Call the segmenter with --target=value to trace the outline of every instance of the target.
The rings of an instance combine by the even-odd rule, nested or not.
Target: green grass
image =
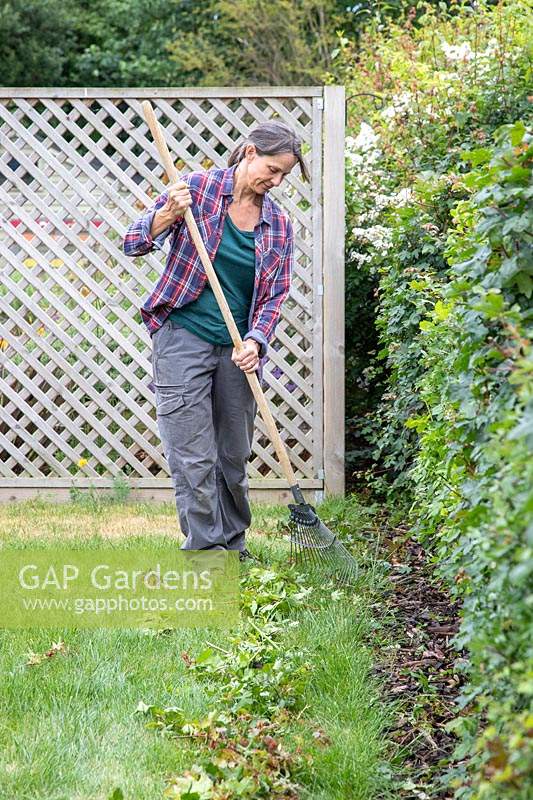
[[[106,800],[116,786],[121,788],[127,800],[154,800],[162,795],[167,777],[191,766],[195,753],[189,744],[146,729],[144,717],[134,713],[138,702],[179,706],[195,717],[207,714],[211,705],[202,682],[186,669],[180,654],[186,649],[193,655],[201,651],[208,641],[224,646],[226,632],[212,630],[178,631],[160,636],[134,630],[79,630],[0,631],[0,800]],[[314,668],[304,690],[303,707],[285,746],[302,746],[314,759],[303,771],[304,800],[383,800],[388,794],[382,730],[387,712],[380,703],[378,688],[369,676],[372,662],[368,644],[376,623],[370,608],[380,588],[380,571],[363,537],[356,546],[366,566],[355,594],[321,603],[310,601],[310,607],[298,613],[299,625],[287,631],[285,646],[297,646],[309,651]],[[102,542],[130,537],[132,544],[180,539],[173,505],[74,503],[56,506],[39,500],[0,506],[0,541],[29,545],[81,540],[98,548]],[[279,522],[288,518],[284,506],[256,506],[249,547],[268,564],[285,563],[288,553],[287,544],[279,535]],[[368,517],[360,507],[333,500],[321,508],[322,516],[337,523],[348,520],[350,529],[368,525]],[[29,652],[42,653],[62,639],[68,650],[35,666],[27,666]],[[312,736],[319,729],[331,742],[324,745]]]
[[[299,644],[311,650],[314,669],[304,694],[304,701],[308,707],[307,714],[331,740],[331,746],[316,748],[313,752],[314,770],[310,771],[303,799],[308,800],[338,800],[376,798],[384,800],[388,789],[378,766],[383,756],[382,730],[388,712],[380,706],[378,693],[369,680],[372,659],[365,641],[368,634],[368,618],[363,607],[354,613],[354,606],[347,602],[337,601],[333,609],[325,608],[318,613],[305,615],[297,635]]]
[[[49,633],[2,632],[0,705],[2,709],[0,736],[0,797],[11,800],[63,800],[107,798],[114,786],[121,786],[126,797],[146,800],[162,795],[166,771],[179,771],[187,766],[186,753],[169,740],[149,732],[134,711],[140,699],[179,705],[193,713],[205,710],[206,700],[201,686],[187,676],[180,652],[196,645],[198,639],[190,632],[181,632],[170,638],[144,635],[138,631],[65,631]],[[58,639],[64,640],[68,648],[67,655],[59,654],[36,667],[25,666],[28,651],[44,652]]]

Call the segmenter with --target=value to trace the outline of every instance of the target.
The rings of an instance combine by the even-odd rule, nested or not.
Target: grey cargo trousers
[[[245,550],[245,531],[251,523],[246,466],[250,459],[257,406],[244,372],[231,361],[232,346],[215,345],[203,340],[168,318],[152,336],[152,361],[157,419],[161,440],[174,485],[177,511],[181,530],[186,538],[181,547],[187,550],[218,549]]]

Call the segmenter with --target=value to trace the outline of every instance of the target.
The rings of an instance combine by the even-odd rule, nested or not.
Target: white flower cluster
[[[491,73],[498,64],[498,54],[500,49],[500,45],[497,39],[492,37],[487,43],[484,49],[476,50],[472,50],[470,43],[466,41],[456,45],[450,44],[444,40],[441,40],[441,46],[447,61],[451,63],[455,62],[455,70],[470,64],[475,67],[479,77]],[[456,80],[461,76],[441,71],[441,75],[449,80]],[[507,63],[512,59],[512,53],[505,53],[505,59]]]
[[[405,206],[413,200],[413,192],[411,188],[407,187],[402,189],[394,196],[393,201],[393,205],[397,207],[400,206]]]
[[[350,258],[354,258],[360,267],[367,261],[371,261],[371,256],[368,254],[357,252],[359,251],[350,250],[349,254]]]
[[[498,52],[500,46],[498,40],[493,36],[487,43],[487,45],[484,51],[482,51],[481,55],[487,57],[494,57]]]
[[[362,122],[357,137],[346,137],[346,156],[348,167],[352,168],[360,199],[366,200],[365,209],[358,217],[357,224],[351,231],[352,237],[367,247],[371,247],[380,255],[386,254],[392,245],[392,230],[378,222],[384,209],[405,205],[412,200],[412,191],[409,187],[387,195],[382,191],[387,182],[387,173],[380,165],[382,153],[379,147],[379,136],[368,123]],[[349,256],[361,266],[366,262],[372,262],[372,254],[351,250]],[[398,102],[397,107],[401,109],[400,103],[407,103],[411,96],[407,92],[396,98]]]
[[[367,152],[376,148],[379,140],[379,134],[375,133],[371,126],[364,122],[361,122],[360,131],[353,143],[354,148],[363,152]]]
[[[485,49],[478,52],[476,60],[477,75],[481,78],[489,77],[500,70],[499,55],[501,51],[501,46],[496,38],[491,38],[487,43]],[[509,68],[515,59],[516,52],[505,52],[505,57],[502,65],[504,74]]]
[[[394,194],[387,195],[382,193],[372,194],[372,207],[367,211],[360,214],[358,220],[360,223],[365,222],[371,223],[377,220],[384,209],[394,207],[404,206],[410,202],[413,194],[411,188],[405,188]]]
[[[390,249],[392,242],[392,230],[382,225],[375,225],[367,228],[357,227],[353,227],[352,232],[353,236],[363,242],[370,244],[381,253],[385,253]]]
[[[356,138],[350,136],[346,137],[345,143],[346,147],[346,155],[352,166],[357,167],[373,164],[377,162],[381,154],[377,146],[379,137],[367,123],[361,122],[360,131]]]
[[[458,45],[452,45],[441,39],[441,46],[445,56],[448,61],[458,61],[467,62],[471,60],[475,57],[475,53],[472,50],[469,43],[465,41]]]
[[[384,108],[381,112],[382,116],[386,119],[392,120],[397,116],[401,116],[410,110],[412,101],[412,93],[408,91],[405,91],[399,94],[393,95],[391,105]]]

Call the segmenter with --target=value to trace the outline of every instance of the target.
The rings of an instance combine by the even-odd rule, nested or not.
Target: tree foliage
[[[63,85],[62,81],[68,62],[70,52],[76,49],[76,34],[69,15],[69,5],[59,0],[9,0],[0,4],[0,84],[6,86],[46,86]]]
[[[321,82],[322,72],[332,64],[330,54],[335,44],[335,23],[340,21],[340,15],[336,13],[337,0],[273,0],[212,0],[208,15],[203,8],[195,29],[184,36],[180,35],[169,47],[172,60],[179,64],[188,84],[211,85],[309,85]]]
[[[353,33],[362,20],[361,7],[356,10],[337,0],[210,0],[43,0],[8,0],[0,4],[0,82],[13,86],[92,86],[281,85],[321,83],[322,72],[330,67],[337,29]]]

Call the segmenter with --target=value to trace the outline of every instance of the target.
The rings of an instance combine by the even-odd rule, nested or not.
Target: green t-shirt
[[[253,231],[243,231],[236,227],[228,213],[225,220],[222,236],[218,247],[213,266],[242,338],[248,330],[249,313],[253,295],[255,272],[255,235]],[[210,285],[207,283],[197,299],[171,311],[169,317],[177,323],[204,340],[218,345],[231,345],[232,341]]]

